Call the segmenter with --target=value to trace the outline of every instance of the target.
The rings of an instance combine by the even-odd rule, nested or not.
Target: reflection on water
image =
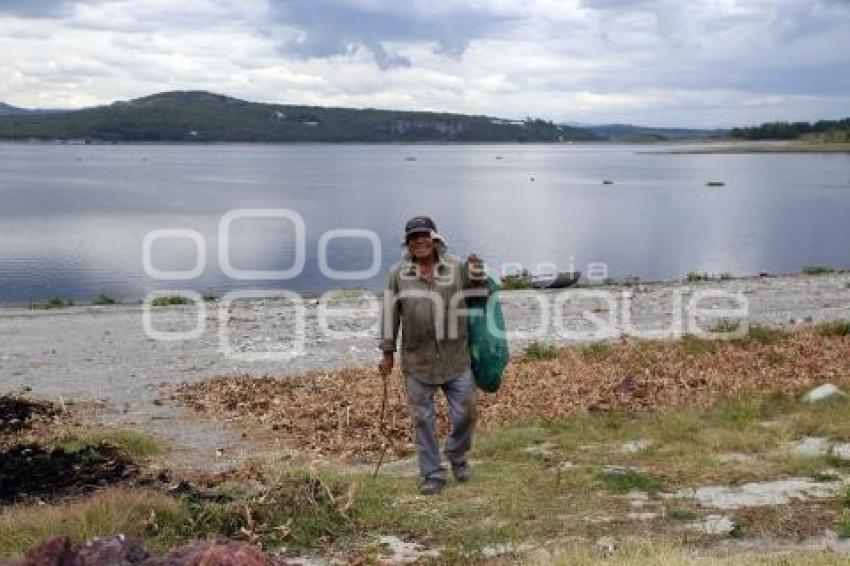
[[[348,286],[380,287],[389,264],[398,259],[401,227],[409,215],[431,214],[456,253],[479,252],[492,266],[552,264],[584,270],[589,262],[606,262],[613,276],[637,276],[644,280],[680,277],[691,270],[719,273],[793,272],[812,264],[850,268],[850,154],[649,155],[637,153],[640,147],[600,145],[458,145],[128,146],[1,145],[0,153],[0,301],[23,301],[61,295],[86,300],[103,291],[123,300],[139,299],[152,289],[186,288],[217,294],[240,288],[285,288],[303,291]],[[285,208],[298,212],[305,221],[304,270],[289,281],[237,281],[223,274],[219,261],[218,223],[227,211],[247,208]],[[187,228],[201,233],[207,245],[206,270],[193,281],[155,281],[142,268],[142,242],[148,231],[165,228]],[[242,270],[282,270],[292,265],[296,251],[293,224],[283,219],[241,219],[232,224],[231,264]],[[329,280],[319,272],[317,253],[320,236],[330,229],[371,229],[382,242],[381,273],[367,280]],[[328,264],[335,270],[366,270],[372,264],[368,239],[333,239],[328,248]],[[164,270],[191,269],[196,260],[195,245],[186,239],[158,240],[152,251],[155,266]],[[724,180],[724,188],[706,188],[707,180]]]

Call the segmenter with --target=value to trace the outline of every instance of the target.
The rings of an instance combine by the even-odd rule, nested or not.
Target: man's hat
[[[411,236],[418,233],[426,233],[430,234],[437,231],[436,225],[430,217],[426,216],[417,216],[410,219],[405,226],[405,241]]]

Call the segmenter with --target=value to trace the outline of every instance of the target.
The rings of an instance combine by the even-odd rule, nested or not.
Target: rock
[[[810,403],[816,402],[836,397],[844,397],[847,395],[835,385],[827,383],[817,387],[809,391],[803,396],[803,400]]]
[[[601,471],[605,474],[628,474],[636,471],[635,469],[627,466],[617,465],[604,465]]]
[[[550,442],[543,442],[542,444],[529,446],[523,449],[523,453],[541,458],[545,460],[551,460],[554,456],[553,449],[555,445]]]
[[[850,443],[841,443],[833,446],[831,451],[832,455],[842,460],[850,460]]]
[[[616,551],[616,543],[612,536],[606,536],[598,539],[595,544],[597,548],[606,553],[610,554]]]
[[[643,521],[653,520],[658,517],[658,513],[652,512],[630,512],[626,515],[628,519],[634,520]]]
[[[268,557],[256,547],[245,543],[226,541],[217,542],[190,543],[174,551],[165,557],[154,559],[144,562],[144,566],[171,566],[175,565],[188,566],[281,566],[285,563]]]
[[[66,537],[55,537],[47,540],[40,545],[27,552],[21,566],[60,566],[70,562],[73,557],[69,541]]]
[[[380,553],[382,558],[389,558],[395,564],[413,563],[423,556],[424,548],[419,544],[405,541],[395,536],[389,535],[383,535],[378,537],[379,544],[383,547]]]
[[[647,449],[652,443],[652,441],[648,439],[640,439],[628,442],[621,445],[620,450],[621,453],[630,454],[635,454],[643,451]]]
[[[499,544],[483,548],[481,552],[482,558],[490,560],[506,555],[519,555],[529,553],[534,547],[529,543],[521,543],[518,545],[511,545]]]
[[[138,542],[121,534],[106,538],[94,538],[83,544],[77,551],[73,562],[74,566],[86,566],[143,564],[150,555]]]
[[[705,518],[687,523],[686,528],[705,534],[726,536],[734,533],[737,528],[737,524],[734,520],[722,515],[709,515]]]
[[[829,447],[829,442],[827,438],[815,437],[805,437],[794,444],[791,449],[792,453],[799,456],[810,457],[818,457],[827,454]]]
[[[626,495],[626,497],[629,501],[630,506],[637,509],[642,508],[646,504],[649,499],[648,493],[638,490],[630,490]]]
[[[816,482],[812,480],[799,478],[757,483],[749,483],[734,487],[720,486],[712,486],[696,488],[693,497],[702,506],[728,510],[744,507],[754,507],[772,505],[784,505],[793,500],[823,499],[833,497],[843,488],[840,484],[834,483]]]
[[[134,539],[119,534],[108,538],[94,538],[75,548],[71,548],[68,539],[64,537],[51,538],[28,552],[18,566],[129,566],[134,565],[149,566],[284,566],[284,562],[267,556],[258,548],[245,543],[228,541],[218,542],[198,542],[188,544],[162,557],[153,557]]]
[[[747,454],[741,453],[723,453],[717,455],[717,460],[724,463],[749,463],[755,460],[754,459],[753,456]]]

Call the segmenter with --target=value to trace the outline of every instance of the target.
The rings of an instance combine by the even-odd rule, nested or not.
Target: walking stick
[[[373,473],[373,479],[376,478],[385,456],[387,450],[388,442],[386,431],[386,410],[388,402],[388,374],[381,373],[383,384],[383,394],[380,415],[380,432],[383,437],[382,450],[380,456]]]

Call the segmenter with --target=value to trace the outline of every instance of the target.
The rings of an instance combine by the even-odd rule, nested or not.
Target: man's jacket
[[[401,360],[402,372],[427,383],[440,384],[458,376],[470,366],[465,295],[486,293],[486,289],[474,287],[469,272],[468,262],[463,262],[456,256],[440,251],[439,262],[435,265],[433,281],[429,282],[419,275],[415,265],[409,258],[396,264],[390,269],[382,307],[380,349],[385,352],[395,352],[400,326],[401,330]]]

